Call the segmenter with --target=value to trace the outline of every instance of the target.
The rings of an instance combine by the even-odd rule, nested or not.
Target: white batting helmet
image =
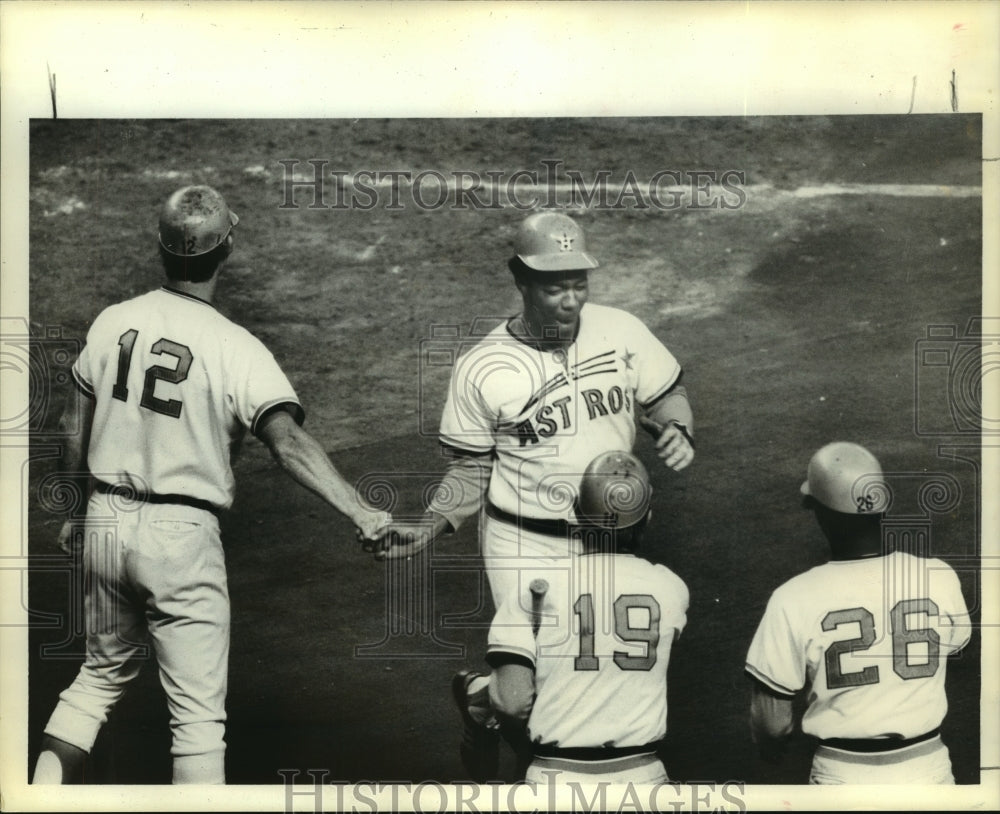
[[[810,496],[826,507],[838,512],[850,514],[876,514],[885,512],[888,507],[889,493],[880,464],[873,454],[860,445],[850,442],[834,442],[824,446],[813,455],[808,465],[806,481],[801,485],[801,494]]]
[[[517,257],[530,268],[537,271],[568,271],[598,268],[598,261],[587,253],[583,229],[570,217],[559,212],[543,211],[532,214],[521,223],[515,242]]]
[[[210,186],[196,185],[182,188],[173,193],[164,204],[159,221],[159,243],[166,251],[174,255],[190,257],[206,254],[224,242],[232,229],[239,221],[237,215],[230,210],[222,195]]]

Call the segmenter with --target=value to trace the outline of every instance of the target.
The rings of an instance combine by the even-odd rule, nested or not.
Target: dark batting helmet
[[[209,186],[197,185],[182,188],[173,193],[164,204],[159,221],[159,243],[166,251],[176,256],[191,257],[207,254],[224,242],[239,219],[229,208],[221,194]]]
[[[599,455],[588,465],[582,478],[576,508],[578,522],[582,525],[595,526],[608,529],[625,529],[641,522],[648,516],[652,492],[648,473],[642,462],[631,453],[619,451],[611,451]]]

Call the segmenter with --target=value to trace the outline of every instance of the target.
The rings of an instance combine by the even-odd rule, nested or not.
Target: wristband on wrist
[[[670,419],[667,423],[668,426],[672,425],[678,428],[693,449],[694,449],[695,445],[693,438],[686,425],[675,419]]]

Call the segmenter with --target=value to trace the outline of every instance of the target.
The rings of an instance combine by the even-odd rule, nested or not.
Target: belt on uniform
[[[489,502],[486,508],[486,514],[490,518],[516,526],[526,531],[546,535],[567,538],[572,527],[566,520],[529,518],[510,513]]]
[[[659,746],[658,742],[640,745],[617,747],[613,746],[591,747],[561,747],[545,744],[533,744],[533,753],[535,757],[552,758],[558,758],[583,761],[599,761],[631,756],[655,753]]]
[[[908,747],[932,739],[940,734],[940,728],[936,728],[926,733],[912,738],[905,739],[897,737],[865,739],[833,738],[820,740],[820,745],[847,751],[870,753],[891,751]]]
[[[111,485],[97,479],[95,489],[99,493],[120,496],[127,499],[153,504],[178,504],[209,511],[218,517],[220,513],[220,509],[207,501],[181,494],[162,494],[138,491],[132,487],[123,485]]]

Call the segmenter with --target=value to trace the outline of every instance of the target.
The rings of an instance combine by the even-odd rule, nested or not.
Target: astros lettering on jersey
[[[488,496],[491,503],[508,513],[541,519],[564,519],[568,517],[581,474],[594,457],[608,450],[630,450],[634,444],[636,401],[642,408],[655,402],[681,380],[681,365],[639,319],[619,309],[588,303],[581,310],[577,337],[567,350],[544,350],[513,334],[507,323],[494,329],[456,363],[439,432],[444,444],[472,453],[496,452]]]

